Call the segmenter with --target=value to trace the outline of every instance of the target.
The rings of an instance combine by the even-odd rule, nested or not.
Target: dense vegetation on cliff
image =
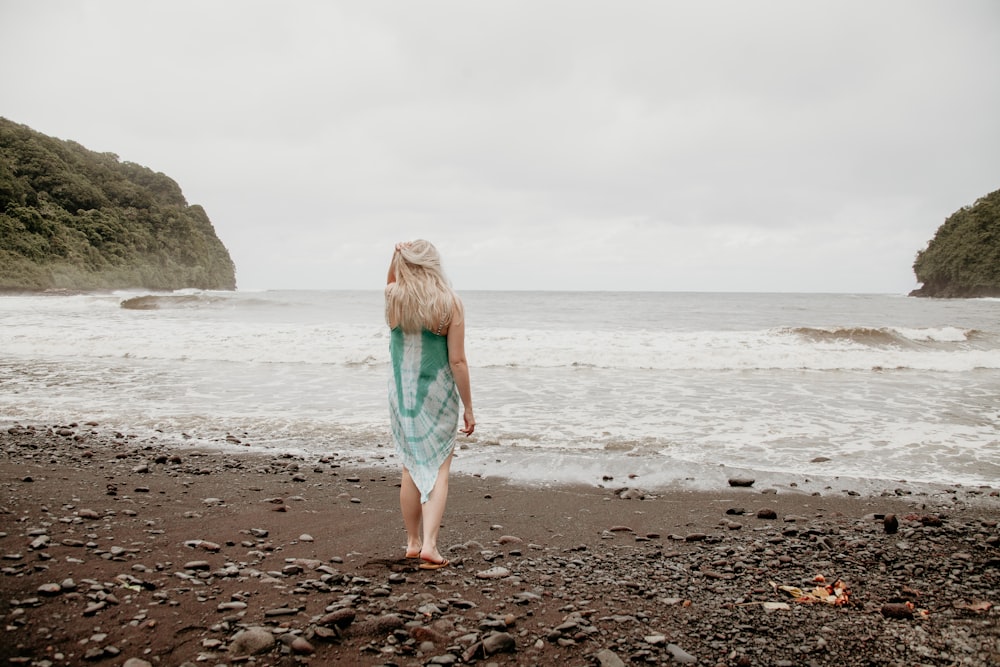
[[[946,297],[1000,297],[1000,189],[979,199],[971,206],[964,207],[946,219],[926,248],[918,253],[913,267],[917,280],[924,285],[910,294],[917,296]]]
[[[50,137],[0,117],[0,290],[149,288],[167,290],[191,287],[205,289],[235,289],[235,267],[202,207],[187,203],[178,184],[168,177],[132,162],[121,162],[115,154],[93,152],[76,143]]]

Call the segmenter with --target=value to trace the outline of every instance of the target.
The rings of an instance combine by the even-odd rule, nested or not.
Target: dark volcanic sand
[[[451,664],[510,665],[1000,665],[1000,496],[990,489],[944,489],[935,494],[861,498],[832,490],[821,497],[738,488],[706,493],[673,490],[642,494],[641,479],[607,481],[607,487],[526,488],[497,479],[454,476],[440,545],[453,564],[439,571],[419,571],[404,555],[396,470],[351,461],[170,449],[151,441],[110,433],[93,424],[58,427],[14,425],[0,433],[0,603],[4,624],[0,661],[12,665],[402,665]],[[845,604],[797,601],[779,586],[814,590],[818,574],[849,589]],[[895,515],[899,530],[887,533],[884,515]],[[775,518],[759,518],[760,510],[773,510]]]

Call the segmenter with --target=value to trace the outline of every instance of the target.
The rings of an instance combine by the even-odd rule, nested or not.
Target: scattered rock
[[[275,646],[276,642],[273,634],[265,628],[255,627],[251,627],[237,633],[230,642],[229,647],[229,653],[234,656],[248,656],[257,655],[268,651]]]
[[[512,574],[506,567],[498,566],[477,572],[475,576],[480,579],[498,579],[508,577]]]
[[[885,603],[881,609],[881,613],[885,618],[902,619],[913,619],[913,605],[909,603]]]
[[[513,636],[506,632],[496,632],[487,636],[483,641],[483,645],[484,651],[487,656],[499,653],[512,653],[516,651],[516,642]]]
[[[594,654],[594,658],[597,660],[599,667],[626,667],[626,663],[614,652],[606,648],[598,651]]]

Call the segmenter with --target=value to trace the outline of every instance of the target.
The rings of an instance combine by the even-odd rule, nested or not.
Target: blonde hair
[[[414,241],[398,244],[391,263],[391,269],[395,277],[395,283],[388,284],[386,292],[386,320],[390,326],[394,323],[407,332],[418,332],[425,329],[435,332],[450,324],[454,313],[461,317],[462,308],[460,299],[452,288],[442,268],[440,256],[435,246],[428,241],[420,239]]]

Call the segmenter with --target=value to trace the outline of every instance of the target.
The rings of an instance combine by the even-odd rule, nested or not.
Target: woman
[[[437,541],[448,493],[448,479],[456,435],[460,398],[464,409],[462,434],[471,435],[475,428],[469,371],[464,348],[465,326],[463,305],[444,275],[438,251],[428,240],[397,243],[389,269],[385,294],[387,323],[391,331],[390,347],[392,367],[389,383],[389,398],[392,432],[396,450],[403,463],[400,503],[407,535],[406,558],[421,558],[420,569],[437,569],[450,564],[438,550]]]

